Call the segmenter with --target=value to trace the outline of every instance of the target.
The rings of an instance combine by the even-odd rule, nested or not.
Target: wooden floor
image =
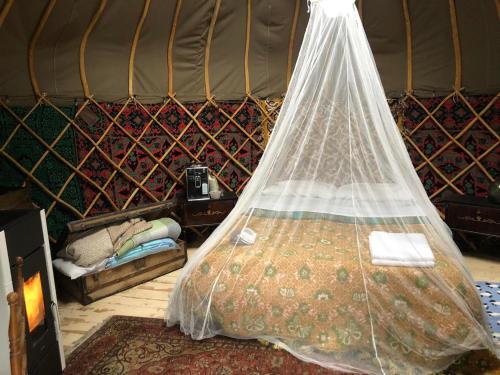
[[[102,324],[105,320],[113,315],[121,315],[162,318],[164,317],[170,294],[181,269],[143,284],[83,307],[79,302],[59,300],[59,310],[64,346],[66,356],[83,339]],[[475,280],[482,281],[500,281],[500,259],[489,259],[470,257],[465,257],[465,261]],[[191,256],[196,249],[190,249],[187,256]]]
[[[102,324],[102,322],[112,315],[123,315],[145,317],[163,318],[164,316],[170,293],[171,293],[180,270],[176,271],[117,294],[103,299],[86,306],[84,306],[74,300],[68,301],[59,300],[59,312],[65,353],[68,354],[79,341],[83,337],[95,328]]]
[[[164,318],[170,294],[181,271],[178,270],[150,281],[88,305],[84,306],[72,298],[65,300],[69,296],[58,296],[59,310],[59,316],[61,320],[61,327],[65,354],[69,354],[79,342],[90,334],[93,330],[97,328],[108,318],[114,315],[119,315],[160,318]],[[188,257],[192,256],[196,249],[188,249]]]

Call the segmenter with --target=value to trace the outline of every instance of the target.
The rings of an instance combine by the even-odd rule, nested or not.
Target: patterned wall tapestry
[[[76,179],[72,179],[65,185],[71,172],[64,162],[76,165],[78,159],[75,142],[75,135],[72,128],[67,127],[63,117],[58,114],[53,108],[46,106],[41,106],[32,111],[28,108],[14,108],[10,111],[4,109],[0,111],[0,149],[12,158],[14,162],[0,155],[0,185],[4,187],[20,187],[26,179],[26,175],[18,167],[22,167],[26,171],[30,171],[35,179],[42,182],[46,189],[55,193],[61,192],[61,197],[78,210],[83,212],[82,187]],[[77,218],[62,207],[57,205],[51,210],[51,214],[47,218],[47,223],[53,236],[59,235],[65,222]],[[44,189],[32,184],[32,199],[37,206],[47,209],[52,206],[53,200]],[[74,116],[74,108],[70,107],[60,109],[69,117]],[[54,145],[54,153],[46,152],[46,147],[42,145]],[[14,161],[20,165],[15,166]]]
[[[410,156],[425,188],[432,201],[439,207],[443,194],[451,191],[463,194],[483,197],[487,196],[490,181],[500,176],[500,147],[499,143],[500,127],[500,103],[494,96],[481,96],[467,97],[466,101],[455,95],[448,98],[412,99],[406,100],[403,106],[403,131]]]
[[[245,133],[252,134],[257,141],[262,144],[261,115],[255,106],[247,104],[240,108],[241,103],[219,103],[219,108],[196,103],[186,105],[186,110],[175,104],[139,106],[128,106],[122,111],[122,104],[102,104],[100,108],[90,105],[79,118],[79,124],[96,142],[111,124],[111,129],[100,144],[113,162],[121,166],[126,174],[133,177],[137,182],[143,182],[146,189],[157,199],[164,199],[167,192],[169,197],[173,197],[182,187],[184,169],[192,163],[194,157],[207,165],[216,173],[220,173],[220,177],[230,189],[236,191],[245,183],[249,176],[244,170],[234,163],[194,124],[188,113],[198,114],[197,118],[203,128],[212,136],[248,170],[253,172],[263,151],[253,143],[248,141]],[[79,161],[85,160],[82,171],[102,186],[106,186],[106,190],[118,207],[123,207],[132,196],[131,206],[152,202],[150,197],[122,174],[117,173],[113,176],[113,169],[109,162],[96,152],[91,152],[92,144],[79,134],[77,138]],[[87,184],[83,190],[84,204],[87,208],[99,193]],[[109,211],[113,208],[102,198],[98,198],[97,204],[91,210],[92,214]],[[107,111],[123,129],[113,125],[111,120],[102,114],[103,110]],[[240,127],[228,121],[227,115],[231,116],[238,110],[234,120]],[[160,161],[162,166],[158,167],[147,151]],[[141,140],[136,147],[128,135]],[[174,186],[177,177],[181,182]]]
[[[50,102],[30,108],[10,108],[6,105],[0,106],[0,175],[2,185],[18,186],[31,174],[34,202],[47,210],[51,238],[56,240],[61,234],[66,222],[78,218],[170,198],[183,189],[184,168],[194,161],[205,162],[218,177],[222,187],[238,192],[242,190],[258,163],[282,101],[251,102],[209,102],[184,104],[173,101],[151,105],[129,100],[124,103],[88,103],[65,107],[50,106]],[[411,96],[390,102],[414,165],[431,199],[439,207],[443,194],[449,191],[459,191],[469,195],[486,196],[490,180],[500,176],[500,103],[496,97],[481,96],[467,97],[452,95],[427,99],[418,99]]]

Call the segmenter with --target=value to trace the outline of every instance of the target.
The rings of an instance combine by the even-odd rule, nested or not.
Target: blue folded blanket
[[[163,251],[170,250],[178,249],[179,248],[177,244],[173,239],[169,238],[160,238],[162,239],[153,240],[142,244],[132,249],[125,254],[121,256],[114,256],[109,259],[105,267],[106,269],[114,267],[142,257]]]

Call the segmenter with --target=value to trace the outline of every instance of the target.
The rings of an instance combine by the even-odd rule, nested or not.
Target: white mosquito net
[[[279,345],[301,359],[334,369],[378,374],[429,373],[446,367],[465,351],[486,348],[495,349],[478,295],[448,229],[431,203],[415,171],[387,103],[371,51],[353,0],[311,0],[311,15],[293,76],[275,128],[258,167],[230,215],[211,235],[185,266],[170,300],[167,318],[168,325],[179,324],[182,331],[196,339],[222,335],[238,338],[260,338]]]

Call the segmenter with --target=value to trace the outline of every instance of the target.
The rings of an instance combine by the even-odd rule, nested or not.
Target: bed
[[[235,226],[235,232],[247,225],[258,233],[256,243],[248,246],[234,245],[230,233],[196,266],[184,287],[185,310],[203,317],[210,296],[210,315],[208,319],[195,319],[209,325],[211,331],[235,337],[278,338],[281,344],[293,352],[313,352],[318,361],[351,363],[354,369],[357,360],[376,355],[386,369],[394,368],[400,371],[402,365],[418,374],[417,368],[443,368],[464,351],[481,345],[483,329],[479,323],[483,318],[482,306],[473,285],[468,280],[460,263],[449,256],[434,243],[430,242],[437,264],[432,268],[389,267],[371,265],[367,238],[371,231],[400,231],[402,227],[388,217],[357,219],[355,224],[352,217],[306,211],[276,211],[275,201],[272,210],[253,207],[251,216],[243,215]],[[407,231],[426,233],[425,225],[415,216],[414,225],[407,218]]]
[[[479,296],[456,255],[451,256],[445,244],[450,242],[440,240],[412,197],[397,192],[403,191],[387,184],[356,184],[334,189],[326,185],[288,181],[265,190],[252,201],[252,205],[236,222],[192,270],[183,287],[183,312],[190,314],[190,332],[199,332],[201,337],[218,334],[241,338],[256,337],[278,343],[299,357],[337,368],[340,362],[343,370],[356,369],[358,364],[373,361],[373,372],[378,373],[382,367],[386,373],[427,373],[429,369],[444,368],[466,350],[484,347],[485,335],[483,311]],[[368,237],[373,231],[419,233],[425,234],[435,258],[435,267],[397,267],[372,265]],[[250,245],[234,245],[234,235],[247,226],[257,233],[256,242]]]

